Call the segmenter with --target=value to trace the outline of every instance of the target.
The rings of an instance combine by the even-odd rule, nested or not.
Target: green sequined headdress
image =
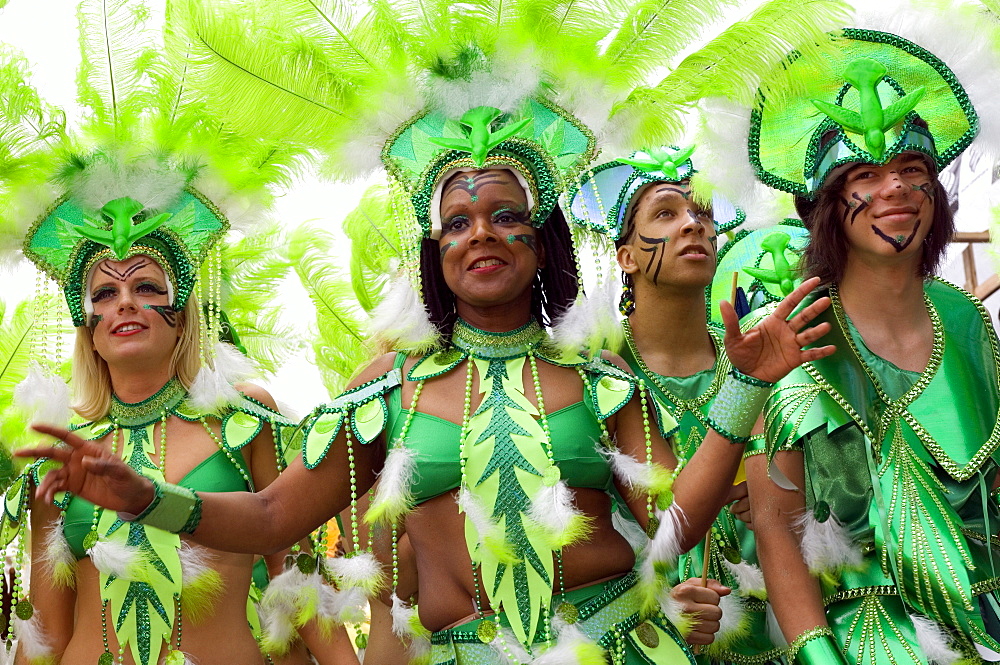
[[[450,118],[440,111],[429,111],[404,124],[385,146],[382,155],[387,171],[410,191],[415,214],[424,236],[435,234],[441,227],[435,206],[439,203],[435,193],[448,175],[462,169],[506,168],[515,171],[526,190],[534,226],[540,226],[558,203],[559,194],[564,188],[564,173],[573,174],[596,155],[594,136],[580,121],[551,102],[542,98],[528,98],[509,114],[490,106],[475,107],[458,118]]]
[[[97,263],[105,259],[120,261],[140,254],[151,256],[165,271],[172,293],[172,305],[175,310],[183,309],[198,279],[199,267],[216,241],[227,232],[229,223],[212,203],[194,189],[186,187],[174,193],[163,207],[149,208],[135,197],[143,198],[139,192],[113,199],[95,210],[70,191],[56,201],[51,210],[35,222],[24,242],[23,253],[61,286],[75,326],[83,326],[88,324],[88,279]],[[104,171],[99,160],[92,170]]]
[[[801,87],[773,104],[762,92],[750,118],[749,155],[760,179],[771,187],[811,198],[834,169],[853,162],[883,164],[907,150],[926,154],[941,170],[970,145],[980,128],[980,121],[965,89],[948,65],[922,46],[889,32],[851,28],[829,35],[833,48],[806,58],[794,51],[785,62],[783,75],[791,74]]]
[[[573,221],[608,236],[613,242],[626,235],[630,208],[647,186],[660,182],[676,183],[689,181],[696,172],[691,157],[695,150],[694,146],[683,149],[671,146],[635,152],[628,158],[622,158],[593,167],[580,181],[571,196],[570,213]],[[744,212],[721,196],[713,195],[711,201],[714,219],[719,232],[726,232],[745,221]]]

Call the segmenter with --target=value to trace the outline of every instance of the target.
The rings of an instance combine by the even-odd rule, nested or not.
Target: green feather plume
[[[286,242],[277,225],[271,224],[223,248],[222,265],[223,286],[222,306],[247,355],[254,360],[263,371],[274,373],[298,345],[299,341],[292,326],[281,318],[282,304],[274,296],[289,275],[291,266],[289,259],[280,249]]]
[[[78,7],[78,15],[81,62],[77,77],[78,99],[92,114],[90,120],[95,131],[108,131],[112,140],[119,138],[117,132],[123,126],[135,120],[150,103],[151,88],[148,71],[157,54],[153,46],[153,32],[149,27],[150,11],[146,3],[139,0],[83,0]]]
[[[330,395],[339,394],[355,374],[372,359],[373,353],[368,347],[362,331],[358,312],[352,307],[355,301],[350,283],[329,259],[330,251],[336,241],[329,233],[307,227],[300,227],[292,232],[289,242],[289,257],[302,284],[315,306],[317,331],[313,348],[322,379]]]
[[[390,207],[391,203],[386,186],[378,185],[370,188],[365,192],[357,208],[347,215],[343,222],[343,230],[351,242],[351,284],[359,305],[368,313],[381,301],[381,292],[393,271],[392,262],[401,260],[404,241],[400,236],[400,229],[394,222]]]

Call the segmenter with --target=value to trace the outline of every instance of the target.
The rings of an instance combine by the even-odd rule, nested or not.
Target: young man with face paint
[[[789,60],[787,74],[811,82],[776,105],[760,101],[751,119],[750,156],[762,181],[798,195],[796,203],[810,237],[799,267],[804,277],[820,277],[823,287],[814,296],[830,296],[833,307],[818,319],[832,324],[825,341],[836,345],[836,353],[795,370],[775,386],[763,414],[768,453],[746,460],[755,531],[770,602],[794,662],[804,664],[906,664],[1000,661],[1000,580],[995,563],[1000,551],[996,538],[1000,513],[989,495],[998,485],[998,343],[983,305],[967,293],[933,276],[955,228],[938,172],[973,141],[981,122],[972,107],[973,90],[960,87],[974,72],[955,72],[923,48],[934,43],[883,32],[851,29],[833,38],[830,56]]]
[[[578,221],[601,226],[615,242],[624,288],[620,306],[626,342],[620,352],[634,373],[643,380],[656,401],[657,413],[669,413],[680,425],[674,441],[677,457],[687,460],[694,454],[709,429],[708,412],[731,365],[725,353],[722,330],[708,323],[707,293],[716,271],[717,235],[743,221],[743,213],[720,199],[703,203],[690,189],[692,149],[661,148],[595,167],[573,198],[572,211]],[[729,507],[723,510],[713,524],[710,550],[706,560],[704,542],[680,558],[673,577],[673,597],[687,605],[686,610],[698,616],[686,637],[689,643],[702,646],[699,663],[779,662],[781,651],[766,638],[763,582],[756,564],[745,481],[733,487]],[[600,201],[611,208],[599,218]]]

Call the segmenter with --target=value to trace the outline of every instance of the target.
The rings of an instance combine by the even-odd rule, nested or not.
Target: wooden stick
[[[730,299],[730,303],[735,307],[735,301],[737,296],[738,282],[739,271],[734,271],[732,277],[732,282]]]
[[[709,574],[710,558],[712,539],[712,533],[710,528],[705,537],[704,549],[705,549],[703,560],[703,568],[701,582],[701,587],[707,587],[707,583]],[[699,655],[701,651],[701,645],[694,645],[693,649],[694,655]]]

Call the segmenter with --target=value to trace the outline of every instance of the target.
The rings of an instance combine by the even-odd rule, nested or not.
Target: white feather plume
[[[196,547],[183,541],[178,554],[181,565],[182,577],[182,586],[189,586],[194,580],[212,569],[209,564],[214,557],[209,550],[202,547]]]
[[[261,625],[262,643],[268,646],[274,646],[280,650],[280,645],[288,645],[294,640],[297,634],[297,629],[292,620],[293,615],[290,609],[276,606],[266,607],[262,604],[257,606]]]
[[[14,403],[29,416],[32,422],[46,423],[62,426],[66,425],[71,417],[69,390],[65,381],[43,369],[37,362],[32,362],[25,378],[14,387]]]
[[[621,451],[616,447],[608,447],[598,443],[597,450],[607,458],[616,478],[632,492],[648,492],[654,487],[654,476],[656,467],[639,461],[630,455]]]
[[[895,7],[890,11],[870,11],[859,13],[857,26],[892,33],[909,40],[931,52],[952,70],[967,93],[979,116],[980,132],[970,148],[992,161],[1000,157],[1000,100],[996,94],[996,72],[1000,70],[1000,54],[990,41],[998,29],[996,20],[981,12],[960,10],[952,3],[939,8],[911,3]]]
[[[691,623],[691,616],[685,613],[683,603],[671,595],[671,588],[665,588],[660,594],[658,599],[660,609],[669,622],[684,634],[689,631],[682,630],[685,627],[689,627]]]
[[[329,620],[337,624],[352,623],[357,623],[365,620],[368,598],[361,587],[348,587],[341,590],[337,590],[327,585],[323,585],[320,592],[320,599],[317,613],[321,618]]]
[[[555,541],[561,542],[572,535],[570,532],[578,530],[585,515],[575,505],[573,500],[574,494],[563,479],[550,486],[542,486],[533,499],[527,515],[534,522],[544,530],[548,537]],[[571,538],[566,544],[575,539]]]
[[[763,573],[760,568],[756,565],[746,561],[741,561],[735,564],[723,558],[724,565],[730,574],[736,581],[736,588],[734,591],[743,596],[751,596],[763,598],[765,593],[765,585]]]
[[[325,566],[332,574],[341,588],[350,587],[357,587],[369,593],[373,592],[381,586],[384,580],[384,573],[381,565],[372,553],[362,552],[352,556],[345,556],[326,559]]]
[[[819,574],[836,571],[845,568],[861,566],[862,555],[847,531],[832,512],[825,522],[818,522],[811,511],[807,510],[794,522],[795,528],[799,531],[801,538],[800,546],[805,563],[813,574]]]
[[[14,632],[18,642],[18,651],[29,663],[46,662],[54,658],[49,640],[44,633],[40,624],[39,616],[36,612],[31,618],[26,620],[13,616]]]
[[[70,177],[69,188],[84,209],[96,211],[111,201],[126,196],[135,200],[152,210],[167,210],[177,200],[188,183],[189,175],[182,170],[174,168],[154,158],[129,163],[126,157],[110,156],[91,162],[87,167]]]
[[[409,605],[403,601],[393,592],[391,595],[391,607],[392,629],[394,634],[401,639],[411,639],[415,636],[414,625],[418,621],[416,608]]]
[[[674,565],[678,556],[685,551],[681,544],[683,534],[687,524],[686,513],[675,500],[666,511],[657,509],[656,513],[660,523],[655,535],[650,543],[647,554],[647,558],[656,563],[665,563]]]
[[[271,205],[269,192],[252,188],[234,188],[231,183],[217,173],[208,169],[203,169],[191,186],[213,203],[222,213],[229,222],[233,230],[245,235],[251,234],[257,229],[268,222]]]
[[[643,551],[648,544],[649,539],[646,533],[638,523],[629,515],[616,510],[612,515],[612,525],[617,532],[625,538],[636,553]]]
[[[557,614],[552,617],[551,624],[553,631],[557,637],[556,643],[546,650],[532,661],[532,665],[575,665],[581,662],[594,662],[594,658],[600,658],[604,650],[593,640],[582,632],[578,624],[569,624]],[[582,657],[581,651],[585,652],[591,658]]]
[[[75,582],[76,558],[64,534],[64,522],[61,515],[55,522],[46,528],[43,548],[38,561],[47,568],[53,580],[58,584],[65,586],[73,586]]]
[[[745,599],[741,596],[734,594],[729,595],[720,597],[719,605],[722,612],[719,629],[716,634],[715,639],[717,643],[726,644],[748,632],[748,620]]]
[[[934,665],[952,665],[962,659],[962,654],[950,647],[951,640],[943,626],[926,617],[911,613],[910,618],[913,623],[916,635],[916,640],[919,647],[928,661]]]
[[[391,281],[384,298],[372,311],[368,327],[369,332],[391,343],[397,348],[418,352],[430,349],[438,342],[438,332],[431,322],[419,294],[405,274],[400,274]]]
[[[234,388],[234,384],[254,376],[255,372],[251,362],[229,343],[220,343],[215,344],[215,356],[212,367],[203,366],[198,373],[193,384],[190,388],[187,402],[193,409],[207,413],[213,413],[240,399],[240,393]]]
[[[397,445],[392,448],[387,456],[382,470],[378,477],[377,487],[366,517],[368,522],[389,523],[398,520],[412,508],[413,503],[412,486],[416,468],[416,450],[402,445]]]
[[[577,351],[584,349],[593,354],[604,348],[619,348],[623,337],[623,330],[618,316],[617,301],[620,294],[616,270],[608,270],[602,282],[597,285],[590,295],[581,294],[551,328],[552,339],[559,348],[570,351]]]
[[[145,577],[144,572],[145,559],[141,551],[136,547],[130,546],[120,542],[99,539],[95,545],[87,551],[93,565],[101,572],[131,581],[143,581]]]
[[[297,626],[312,618],[315,613],[303,611],[312,604],[317,611],[323,594],[323,583],[320,575],[302,573],[297,566],[292,566],[270,580],[259,605],[264,645],[266,650],[281,654],[286,652],[289,644],[296,638]]]
[[[533,52],[523,51],[515,56],[511,54],[495,58],[484,68],[474,71],[466,78],[446,79],[442,77],[430,77],[427,86],[427,96],[431,106],[450,118],[459,118],[468,110],[481,106],[487,106],[497,108],[504,112],[512,111],[526,98],[535,94],[541,82],[541,68]]]
[[[510,629],[502,627],[490,643],[490,646],[494,652],[496,660],[485,665],[507,665],[513,661],[515,663],[519,665],[533,665],[532,657],[521,644]]]

